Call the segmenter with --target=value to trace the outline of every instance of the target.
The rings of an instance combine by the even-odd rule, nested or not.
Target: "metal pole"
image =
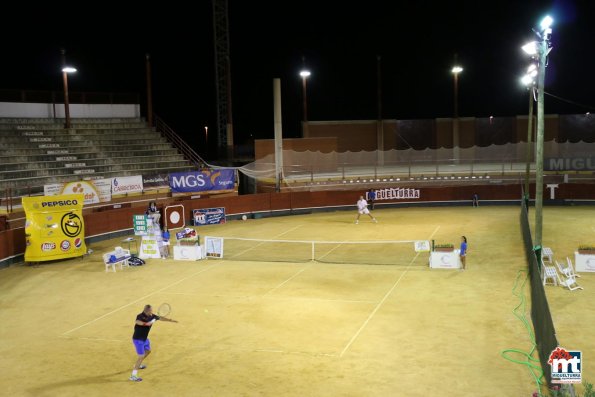
[[[146,57],[146,67],[147,101],[147,122],[150,128],[153,126],[153,118],[152,95],[151,71],[150,56],[147,52]]]
[[[69,106],[68,85],[68,81],[67,72],[63,70],[63,83],[64,95],[65,117],[65,128],[68,129],[70,128],[70,119]],[[62,65],[63,69],[66,65],[65,60],[65,49],[61,49],[62,59]]]
[[[276,192],[281,192],[281,185],[283,178],[283,149],[282,126],[281,103],[281,83],[279,78],[275,78],[273,82],[274,98],[274,135],[275,157]]]
[[[534,103],[533,94],[533,87],[529,87],[529,107],[528,130],[527,142],[526,159],[526,164],[525,187],[525,199],[528,204],[530,196],[530,189],[529,185],[530,181],[530,170],[531,154],[532,144],[531,146],[533,131],[533,101]]]
[[[543,200],[543,155],[544,133],[544,96],[545,74],[547,51],[548,47],[546,34],[544,34],[539,49],[539,63],[538,86],[537,111],[537,126],[536,149],[536,171],[535,204],[535,238],[534,242],[535,246],[542,247],[542,232],[543,218],[542,214]]]
[[[384,166],[384,136],[383,129],[382,106],[382,86],[381,63],[381,56],[377,56],[377,108],[378,113],[377,118],[377,148],[378,152],[377,161],[380,166]]]
[[[454,161],[458,163],[459,151],[459,133],[458,98],[458,73],[454,73],[454,108],[453,131],[453,153]]]
[[[306,81],[307,77],[303,75],[302,79],[302,83],[303,105],[303,118],[302,133],[302,137],[307,137],[308,133],[308,122],[307,101],[307,83]]]

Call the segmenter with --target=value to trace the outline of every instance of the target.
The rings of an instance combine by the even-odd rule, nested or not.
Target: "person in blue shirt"
[[[462,270],[465,270],[466,266],[467,243],[467,239],[465,236],[461,236],[461,240],[460,251],[459,255],[460,255],[461,266]]]
[[[167,228],[164,228],[164,230],[162,234],[162,257],[165,258],[169,257],[170,236],[170,233]]]
[[[376,194],[374,190],[372,189],[370,189],[367,193],[367,202],[369,203],[371,211],[372,210],[374,209],[374,202],[376,198]]]

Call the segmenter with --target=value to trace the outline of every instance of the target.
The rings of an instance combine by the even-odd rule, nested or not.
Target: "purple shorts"
[[[149,339],[145,340],[145,341],[133,339],[133,343],[135,347],[136,351],[138,355],[144,355],[145,351],[149,351],[151,350],[150,343]]]

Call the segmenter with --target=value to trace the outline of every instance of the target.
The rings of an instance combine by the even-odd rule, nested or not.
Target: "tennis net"
[[[274,262],[306,262],[313,261],[325,263],[364,264],[382,265],[423,266],[428,266],[429,253],[418,254],[415,250],[414,241],[381,240],[373,241],[318,241],[296,240],[274,240],[233,237],[215,237],[223,240],[223,258],[228,260]]]

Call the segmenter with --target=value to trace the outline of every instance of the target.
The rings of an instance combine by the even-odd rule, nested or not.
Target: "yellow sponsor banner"
[[[22,202],[26,217],[25,231],[26,239],[25,261],[34,262],[54,260],[81,256],[87,252],[84,237],[84,224],[82,212],[84,201],[84,194],[71,194],[67,195],[60,195],[36,197],[23,197]]]

